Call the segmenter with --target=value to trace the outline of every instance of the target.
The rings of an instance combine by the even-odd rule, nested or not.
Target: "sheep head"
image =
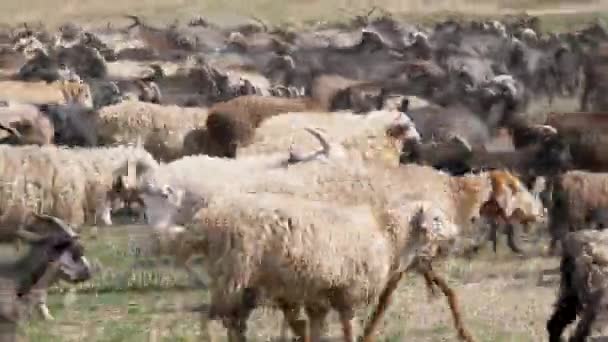
[[[531,191],[526,188],[519,179],[510,173],[505,171],[492,171],[489,175],[491,182],[492,189],[489,200],[483,204],[480,210],[480,214],[485,217],[493,216],[509,222],[515,221],[522,223],[543,222],[546,216],[546,211],[540,198],[538,189]]]
[[[410,228],[407,245],[401,252],[399,267],[406,269],[413,266],[416,262],[421,260],[430,261],[441,254],[446,253],[453,246],[460,231],[457,225],[452,222],[442,210],[431,203],[423,202],[412,202],[415,212],[410,221]],[[402,207],[401,210],[409,210]]]
[[[86,83],[81,80],[76,81],[62,81],[59,83],[59,87],[62,93],[67,104],[74,104],[72,103],[80,104],[87,108],[94,108],[93,97],[90,86]]]

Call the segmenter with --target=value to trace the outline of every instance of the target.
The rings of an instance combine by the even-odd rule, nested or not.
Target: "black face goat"
[[[3,260],[0,264],[0,289],[3,295],[0,306],[0,322],[14,324],[23,319],[21,305],[36,300],[36,305],[45,319],[52,319],[45,302],[46,290],[51,283],[61,279],[70,283],[76,283],[86,281],[91,278],[91,267],[84,254],[84,247],[78,242],[78,237],[66,223],[55,217],[44,215],[33,215],[26,219],[24,227],[16,230],[11,234],[14,240],[19,239],[26,242],[29,246],[27,253],[15,260]],[[7,236],[3,236],[5,242],[12,240]]]

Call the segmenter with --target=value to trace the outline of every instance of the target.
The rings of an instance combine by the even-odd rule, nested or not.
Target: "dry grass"
[[[119,277],[133,261],[133,257],[127,254],[129,238],[140,237],[141,231],[117,227],[103,230],[94,238],[89,232],[83,235],[93,263],[104,267],[92,283],[81,287],[82,292],[66,295],[53,294],[50,298],[50,307],[57,320],[53,323],[34,322],[25,330],[31,341],[194,341],[200,338],[197,313],[187,312],[190,307],[209,301],[205,290],[169,290],[173,286],[189,286],[184,272],[166,267],[134,271],[128,283],[118,281]],[[555,299],[556,285],[538,286],[537,281],[540,270],[557,266],[557,259],[534,258],[522,259],[503,252],[497,256],[484,250],[479,258],[472,260],[450,260],[439,267],[460,296],[465,321],[479,341],[512,342],[534,342],[546,339],[544,326]],[[408,340],[424,342],[457,341],[447,304],[441,295],[433,299],[427,299],[427,292],[419,276],[410,276],[403,280],[381,329],[379,341],[397,341]],[[268,341],[278,336],[281,319],[278,313],[258,309],[252,318],[249,333],[250,341]],[[338,318],[331,314],[329,332],[332,337],[339,337]],[[210,330],[221,341],[225,341],[223,329],[220,324],[212,324]],[[358,312],[358,318],[365,319],[367,312]],[[125,286],[138,291],[125,292]]]
[[[325,20],[334,21],[351,17],[355,14],[363,14],[374,5],[394,13],[418,17],[431,14],[436,18],[436,14],[452,15],[456,12],[471,15],[493,16],[503,14],[525,11],[535,14],[579,16],[583,14],[589,15],[608,10],[608,0],[440,0],[338,0],[332,1],[310,0],[234,0],[230,1],[214,0],[199,1],[195,0],[149,0],[131,1],[109,0],[104,1],[90,0],[24,0],[22,1],[0,1],[0,22],[11,24],[27,21],[41,21],[48,25],[53,26],[68,20],[90,23],[103,23],[113,21],[127,13],[139,14],[152,20],[166,22],[178,19],[188,20],[196,15],[202,15],[216,22],[225,24],[241,22],[249,16],[254,15],[274,23],[289,23],[313,20]],[[52,11],[53,16],[47,15]]]

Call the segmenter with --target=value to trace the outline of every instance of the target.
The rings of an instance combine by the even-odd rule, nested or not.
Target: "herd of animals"
[[[123,27],[84,28],[69,22],[53,32],[40,25],[27,24],[0,30],[0,240],[5,243],[28,242],[30,251],[17,260],[2,260],[0,278],[5,296],[0,303],[0,336],[10,339],[33,306],[47,319],[54,319],[46,306],[46,288],[56,281],[83,282],[95,277],[75,227],[113,225],[113,214],[123,208],[139,209],[138,220],[150,227],[150,254],[172,256],[192,275],[191,257],[202,254],[211,300],[206,318],[223,322],[229,342],[246,341],[248,317],[256,307],[280,309],[291,334],[303,341],[320,341],[330,309],[337,311],[345,342],[358,338],[353,326],[355,309],[373,307],[373,313],[361,331],[361,341],[372,341],[393,294],[405,272],[420,273],[431,292],[438,288],[446,295],[460,340],[476,341],[462,320],[455,292],[433,267],[434,261],[461,253],[469,255],[491,239],[496,251],[497,233],[502,227],[513,253],[524,253],[517,240],[518,228],[533,225],[546,228],[551,239],[549,253],[561,255],[561,283],[555,310],[547,322],[548,340],[560,341],[567,325],[580,318],[569,341],[583,341],[601,325],[601,313],[608,311],[608,236],[603,231],[608,222],[608,157],[603,148],[608,126],[608,28],[601,20],[571,33],[543,33],[539,17],[521,16],[485,21],[447,20],[425,28],[400,21],[385,13],[373,16],[372,12],[341,24],[318,23],[302,29],[271,27],[259,19],[239,26],[219,27],[198,16],[187,24],[160,28],[148,25],[137,16],[126,16],[133,24]],[[580,108],[554,112],[543,109],[565,100],[579,104]]]

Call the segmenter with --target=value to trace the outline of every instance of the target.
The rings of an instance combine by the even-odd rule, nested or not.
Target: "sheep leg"
[[[111,212],[112,208],[111,203],[107,200],[104,199],[99,201],[95,212],[95,222],[97,225],[97,219],[98,219],[106,226],[111,226],[112,224]]]
[[[498,239],[497,235],[498,227],[498,223],[494,221],[493,220],[490,224],[489,238],[492,243],[494,253],[497,253],[497,249]]]
[[[577,314],[577,308],[579,305],[578,298],[574,295],[569,294],[559,298],[554,311],[551,317],[547,323],[547,329],[549,336],[549,342],[560,342],[563,332],[567,326],[576,320]]]
[[[42,319],[46,321],[51,321],[55,319],[51,314],[49,309],[46,303],[47,297],[47,288],[33,288],[30,292],[29,297],[34,301],[36,309],[38,310],[41,315]]]
[[[507,241],[508,246],[514,253],[523,255],[524,253],[520,247],[517,245],[519,244],[516,240],[516,230],[514,225],[510,223],[507,223],[506,229]]]
[[[310,328],[310,332],[308,338],[303,341],[305,342],[320,342],[322,337],[325,326],[326,317],[329,311],[328,308],[318,306],[312,307],[306,307],[306,312],[309,319]]]
[[[247,310],[247,312],[241,312],[237,315],[226,320],[225,321],[225,325],[227,329],[228,341],[231,342],[247,342],[246,332],[247,334],[247,321],[251,310]]]
[[[425,272],[422,274],[425,281],[425,284],[430,298],[432,298],[436,296],[436,293],[434,284],[432,280],[429,276],[428,273]]]
[[[469,342],[473,342],[475,341],[472,336],[467,330],[464,326],[460,312],[456,295],[452,288],[450,288],[446,281],[437,274],[435,273],[433,269],[429,267],[425,271],[432,280],[434,284],[438,286],[446,297],[451,310],[455,326],[458,332],[459,338],[464,341]]]
[[[352,321],[354,320],[354,316],[351,310],[339,310],[339,317],[342,328],[344,338],[344,342],[355,342]]]
[[[400,272],[390,279],[380,295],[378,302],[375,308],[371,318],[367,323],[364,328],[362,342],[373,342],[373,334],[377,328],[379,323],[391,302],[392,295],[398,284],[402,278],[405,272]],[[431,283],[431,290],[432,288],[432,278],[425,276],[425,280]]]
[[[284,319],[282,326],[282,331],[280,337],[282,341],[285,341],[287,337],[287,329],[284,329],[286,321],[289,326],[295,335],[300,341],[307,341],[308,338],[306,328],[306,321],[300,320],[299,317],[299,311],[300,307],[296,305],[282,301],[279,302],[279,307],[283,313]]]
[[[585,342],[589,336],[591,331],[591,324],[595,321],[597,314],[598,309],[596,303],[600,302],[597,300],[595,301],[590,301],[589,306],[588,304],[581,316],[580,320],[576,327],[575,331],[568,341],[571,342]]]

